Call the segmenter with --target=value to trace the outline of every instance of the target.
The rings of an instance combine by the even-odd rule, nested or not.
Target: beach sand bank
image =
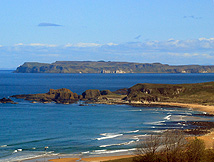
[[[213,114],[214,116],[214,106],[210,105],[204,105],[196,104],[182,103],[166,102],[153,102],[155,103],[151,103],[155,105],[155,104],[159,105],[168,106],[174,106],[184,108],[190,108],[195,110],[196,111],[200,111],[205,112],[209,114]]]
[[[87,162],[98,162],[111,160],[120,159],[134,157],[134,155],[121,155],[119,156],[114,156],[98,157],[92,157],[79,159],[75,158],[71,158],[55,159],[50,160],[48,161],[57,162],[76,162],[77,160],[81,161],[80,160]]]

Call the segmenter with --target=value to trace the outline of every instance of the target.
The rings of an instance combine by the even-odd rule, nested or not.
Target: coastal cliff
[[[214,73],[214,66],[209,66],[191,65],[169,66],[171,65],[156,63],[142,63],[120,62],[111,62],[97,61],[99,62],[91,61],[58,61],[50,64],[46,63],[28,62],[27,62],[17,68],[14,72],[17,73]]]

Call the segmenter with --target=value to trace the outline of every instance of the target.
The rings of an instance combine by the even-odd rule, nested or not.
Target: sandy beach
[[[209,114],[214,114],[214,106],[204,105],[196,104],[180,103],[163,102],[154,102],[151,104],[163,105],[172,106],[176,106],[184,108],[189,108],[193,109],[197,111],[201,111],[205,112]]]
[[[134,157],[134,155],[123,155],[119,156],[114,156],[100,157],[96,157],[82,158],[81,160],[87,162],[97,162],[111,160],[120,159]],[[65,158],[61,159],[56,159],[50,160],[48,161],[57,162],[75,162],[79,160],[80,161],[80,159],[76,158]]]

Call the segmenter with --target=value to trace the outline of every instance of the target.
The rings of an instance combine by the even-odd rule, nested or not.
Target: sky
[[[25,62],[38,62],[51,63],[57,61],[120,61],[146,63],[150,63],[159,62],[164,64],[175,65],[199,64],[200,65],[213,65],[214,59],[214,0],[0,0],[0,69],[14,69]]]

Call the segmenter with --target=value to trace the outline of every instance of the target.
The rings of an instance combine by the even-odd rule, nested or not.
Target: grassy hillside
[[[207,83],[186,84],[151,84],[147,83],[143,84],[137,84],[134,86],[128,89],[128,100],[134,101],[149,102],[163,101],[172,102],[188,103],[209,104],[213,105],[214,103],[214,82],[205,82]]]

